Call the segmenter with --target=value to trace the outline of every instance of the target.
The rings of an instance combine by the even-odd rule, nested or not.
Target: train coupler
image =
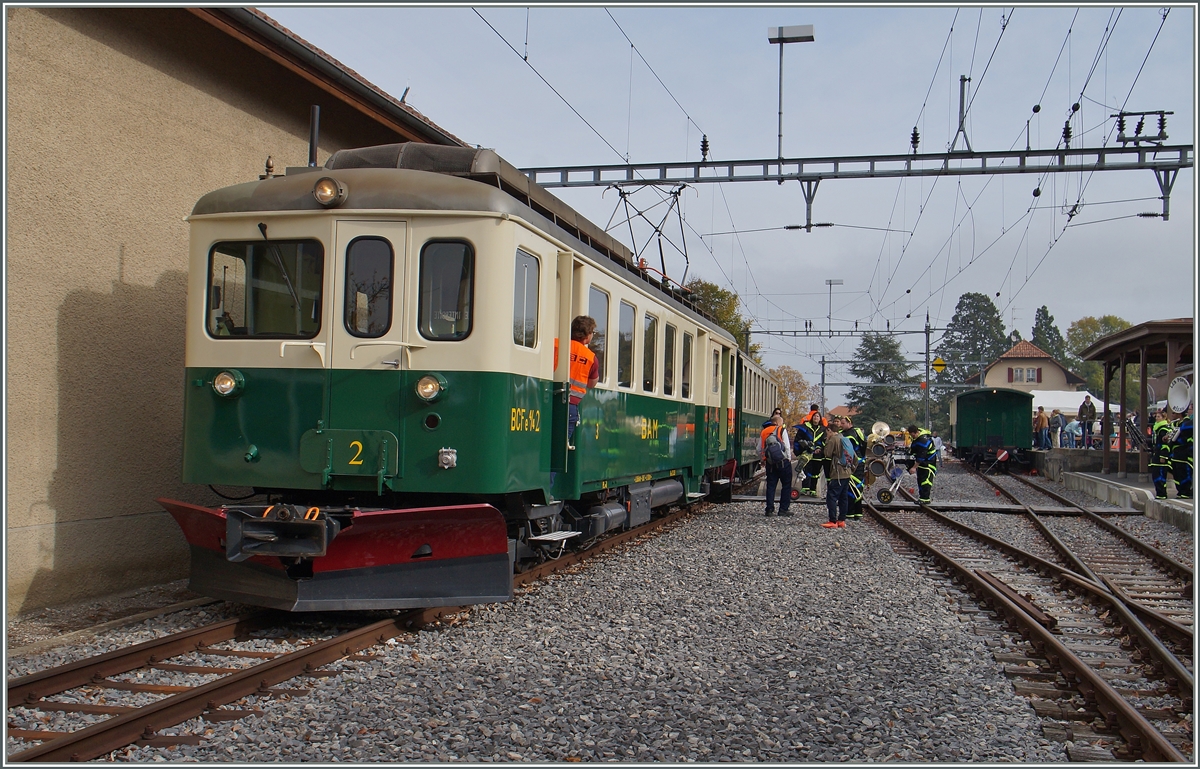
[[[244,561],[254,556],[277,556],[285,558],[306,558],[324,556],[331,541],[337,536],[341,527],[337,520],[322,513],[318,508],[281,504],[276,504],[261,509],[225,508],[226,538],[226,558],[232,562]]]

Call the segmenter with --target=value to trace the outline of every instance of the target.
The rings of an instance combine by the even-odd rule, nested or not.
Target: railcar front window
[[[521,250],[517,250],[515,262],[513,331],[514,343],[524,347],[532,348],[536,345],[538,314],[538,295],[539,263],[535,257]]]
[[[344,302],[344,324],[350,334],[360,337],[380,337],[390,329],[392,312],[393,252],[390,243],[383,238],[364,237],[353,240],[347,248],[346,261],[346,282]]]
[[[320,331],[323,275],[323,246],[316,240],[220,242],[211,248],[207,303],[207,330],[212,337],[312,338]]]
[[[419,329],[422,337],[433,340],[456,341],[468,337],[472,326],[474,253],[470,244],[457,241],[436,241],[425,244],[421,251],[419,271]]]
[[[619,330],[617,372],[617,385],[624,387],[630,387],[632,383],[633,353],[634,324],[635,310],[633,306],[621,301],[619,312]]]
[[[589,294],[589,315],[596,321],[596,328],[589,348],[597,357],[601,383],[607,381],[606,356],[606,343],[608,335],[609,319],[609,295],[595,286],[591,286]]]

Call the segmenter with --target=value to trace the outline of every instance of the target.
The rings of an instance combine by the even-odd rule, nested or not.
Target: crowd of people
[[[825,476],[825,497],[828,519],[822,526],[829,529],[846,527],[846,520],[861,520],[863,498],[868,479],[866,458],[868,442],[862,430],[854,425],[849,415],[823,416],[813,403],[789,440],[781,410],[777,408],[763,425],[759,441],[759,449],[766,475],[766,516],[790,516],[794,469],[802,478],[797,487],[797,496],[817,496],[820,477]],[[908,446],[915,461],[911,471],[917,475],[920,503],[931,503],[934,480],[943,445],[937,434],[914,425],[907,427]],[[780,495],[776,504],[776,488]]]

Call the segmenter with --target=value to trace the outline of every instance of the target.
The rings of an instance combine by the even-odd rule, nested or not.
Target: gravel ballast
[[[1043,739],[1038,719],[1024,698],[1017,697],[982,640],[972,635],[951,604],[866,522],[851,522],[846,530],[822,530],[823,511],[806,509],[794,518],[765,518],[758,503],[718,506],[659,536],[562,573],[507,603],[478,608],[460,620],[372,650],[380,659],[336,663],[340,676],[304,681],[312,693],[290,700],[249,699],[241,707],[260,707],[264,715],[235,722],[187,722],[177,730],[207,735],[205,746],[125,749],[114,755],[118,760],[323,761],[435,760],[444,761],[1066,761],[1064,746]]]

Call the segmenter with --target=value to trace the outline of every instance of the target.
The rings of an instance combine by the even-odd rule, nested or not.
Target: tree
[[[947,362],[946,370],[936,379],[942,383],[960,383],[972,374],[978,372],[980,360],[985,366],[995,360],[1011,347],[1000,313],[990,298],[983,293],[969,292],[960,296],[954,314],[940,343],[935,349],[936,354]]]
[[[894,430],[902,429],[917,420],[910,394],[919,381],[911,372],[911,364],[906,363],[898,341],[893,337],[878,333],[867,333],[855,352],[856,362],[850,366],[851,373],[868,383],[885,386],[866,387],[857,385],[850,388],[847,400],[849,405],[859,411],[854,423],[867,431],[875,421],[884,421]]]
[[[1035,313],[1034,325],[1032,330],[1031,341],[1037,347],[1050,355],[1056,360],[1065,364],[1066,360],[1066,342],[1061,333],[1054,322],[1054,318],[1049,312],[1047,306],[1043,305]]]
[[[1068,365],[1086,381],[1086,390],[1103,398],[1103,365],[1095,361],[1082,361],[1082,353],[1099,339],[1130,327],[1130,323],[1115,315],[1106,315],[1099,318],[1087,316],[1074,322],[1069,326],[1066,339],[1066,348],[1069,355]]]
[[[738,295],[715,284],[696,278],[689,281],[684,287],[689,293],[691,301],[703,312],[714,318],[718,325],[734,336],[739,346],[744,348],[751,325],[751,320],[738,313]],[[744,352],[761,365],[761,345],[752,342]]]
[[[802,373],[789,366],[784,365],[768,370],[779,382],[779,401],[777,405],[782,409],[785,424],[789,426],[796,424],[808,413],[810,404],[819,402],[819,389],[807,382]]]

